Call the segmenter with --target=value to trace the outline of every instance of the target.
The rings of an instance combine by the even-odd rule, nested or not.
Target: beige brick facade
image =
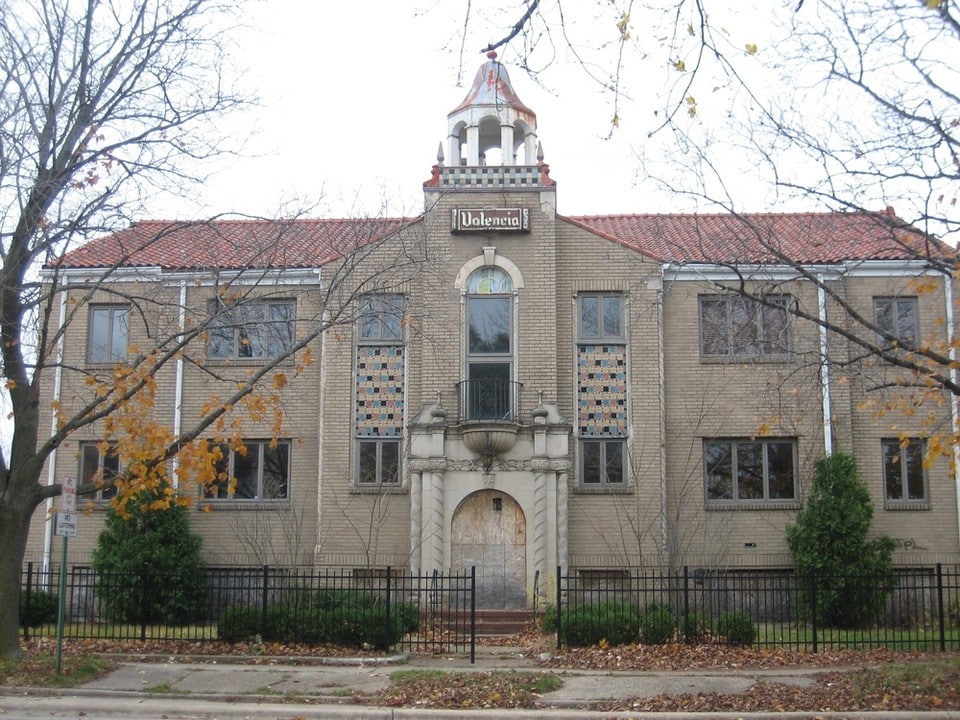
[[[767,261],[745,270],[728,262],[693,262],[661,238],[620,237],[603,218],[568,218],[557,214],[557,190],[545,165],[528,163],[514,168],[438,167],[425,187],[424,215],[317,267],[317,275],[291,268],[250,283],[251,299],[267,297],[295,302],[298,333],[323,321],[327,328],[308,347],[317,360],[282,390],[283,439],[290,442],[289,487],[282,499],[198,502],[190,517],[210,563],[402,568],[426,572],[479,563],[488,605],[531,603],[535,581],[544,592],[557,565],[578,570],[668,566],[781,567],[790,563],[784,536],[808,492],[813,463],[832,448],[853,452],[875,504],[874,530],[898,539],[897,564],[927,564],[960,558],[956,478],[953,457],[940,457],[926,468],[925,498],[920,502],[889,502],[885,495],[882,440],[953,433],[949,398],[931,395],[913,415],[880,411],[884,402],[920,391],[902,387],[912,379],[835,333],[821,334],[817,317],[842,326],[852,322],[816,284],[785,264]],[[910,261],[869,259],[864,263],[809,262],[809,272],[872,323],[875,298],[917,298],[919,337],[933,345],[947,344],[950,291],[941,277]],[[745,289],[784,297],[812,320],[788,314],[772,354],[718,356],[704,351],[704,301],[735,297],[722,289],[745,271]],[[475,417],[461,399],[491,358],[477,354],[469,329],[479,291],[470,291],[471,276],[481,270],[507,281],[510,289],[489,295],[503,301],[507,351],[493,358],[508,370],[510,391],[499,417]],[[262,361],[201,361],[208,347],[200,340],[188,350],[198,362],[170,363],[157,374],[156,416],[190,428],[212,396],[226,397],[234,380],[262,366]],[[212,278],[198,267],[190,274],[163,273],[120,280],[117,288],[151,299],[142,320],[130,327],[130,343],[145,346],[177,324],[181,292],[187,317],[203,318],[215,296]],[[116,302],[118,295],[102,290],[89,296],[81,284],[65,292],[63,308],[74,315],[63,338],[65,366],[57,400],[66,407],[80,404],[91,390],[85,383],[87,363],[89,305]],[[388,364],[362,368],[360,298],[372,293],[403,296],[402,330]],[[745,485],[718,497],[704,463],[707,446],[737,447],[738,468],[748,467],[749,452],[762,452],[763,494]],[[358,408],[388,408],[400,441],[398,482],[366,483],[365,469],[391,473],[377,446],[376,410],[369,415],[371,437],[358,435]],[[529,231],[455,232],[451,221],[463,207],[525,214]],[[70,436],[47,465],[51,483],[78,472],[80,441],[100,439],[96,424]],[[99,504],[81,518],[81,531],[69,550],[75,563],[88,560],[106,510]],[[36,514],[27,560],[57,562],[45,507]],[[608,298],[617,315],[598,319],[611,327],[595,339],[581,324],[583,298]],[[243,437],[269,440],[271,427],[245,421]],[[789,475],[787,495],[773,496],[774,457],[777,473]],[[535,118],[513,117],[515,131],[535,132]],[[464,131],[459,114],[451,114],[451,136]],[[802,239],[810,218],[797,216]]]

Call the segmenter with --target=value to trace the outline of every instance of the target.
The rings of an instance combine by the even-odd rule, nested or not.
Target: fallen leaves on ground
[[[765,679],[761,673],[752,676],[757,681],[745,692],[730,694],[707,693],[664,695],[594,703],[588,709],[607,711],[668,712],[681,711],[784,712],[960,710],[960,653],[840,650],[814,653],[772,649],[755,649],[715,644],[633,645],[566,649],[549,653],[551,638],[527,632],[510,642],[502,639],[489,644],[519,647],[517,655],[535,667],[528,672],[443,671],[399,674],[388,690],[375,698],[352,698],[356,701],[399,707],[450,708],[550,708],[550,692],[539,692],[534,680],[557,670],[661,672],[682,671],[737,671],[751,677],[751,671],[805,667],[814,671],[813,684],[802,688]],[[282,645],[261,643],[92,641],[66,642],[63,652],[66,663],[89,655],[186,662],[228,657],[233,661],[255,663],[311,663],[319,657],[356,657],[357,650],[328,646]],[[28,664],[32,655],[50,655],[55,649],[54,640],[40,638],[24,644]]]
[[[396,674],[389,688],[378,696],[376,703],[395,707],[499,709],[537,707],[540,696],[537,687],[543,676],[534,672],[499,671],[487,672],[455,672],[443,671],[423,672],[412,671]]]
[[[814,653],[772,649],[755,649],[714,644],[698,645],[637,645],[577,648],[561,651],[541,663],[543,667],[603,671],[624,671],[659,672],[705,670],[713,672],[727,670],[742,672],[749,677],[751,670],[803,668],[823,668],[823,672],[813,674],[814,685],[802,687],[766,680],[758,674],[754,685],[746,692],[731,694],[708,693],[663,695],[591,704],[590,709],[607,711],[668,712],[804,712],[901,710],[906,711],[960,709],[960,653],[876,650],[869,651],[839,650]]]

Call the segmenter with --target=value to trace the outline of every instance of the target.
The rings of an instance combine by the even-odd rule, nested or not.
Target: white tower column
[[[467,165],[475,166],[480,165],[480,129],[478,125],[472,125],[467,127],[467,133],[466,131],[468,150]]]
[[[516,164],[514,140],[514,129],[512,125],[505,123],[501,125],[501,164],[505,166]]]

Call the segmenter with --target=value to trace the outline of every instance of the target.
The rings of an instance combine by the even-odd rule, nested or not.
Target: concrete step
[[[528,629],[533,620],[533,613],[528,610],[476,610],[476,632],[479,637],[498,637],[516,635]],[[464,619],[469,624],[469,615]]]

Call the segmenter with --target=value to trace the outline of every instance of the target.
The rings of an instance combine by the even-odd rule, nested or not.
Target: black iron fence
[[[868,648],[947,650],[960,650],[960,568],[940,565],[896,570],[891,583],[889,577],[801,575],[791,570],[750,570],[684,569],[679,572],[655,572],[618,569],[569,571],[566,575],[557,567],[555,619],[558,645],[571,644],[581,637],[590,638],[608,626],[635,637],[633,641],[675,642],[728,641],[736,643],[746,640],[755,647],[777,647],[816,652],[821,649]],[[847,622],[851,616],[824,606],[828,599],[842,610],[844,601],[859,603],[854,622]]]
[[[395,647],[426,652],[469,652],[472,663],[475,655],[475,572],[415,574],[390,568],[321,570],[280,567],[211,567],[187,582],[154,573],[147,565],[133,573],[98,573],[89,566],[68,566],[64,594],[63,638],[72,639],[134,640],[143,642],[177,640],[199,642],[216,640],[350,645],[369,650],[384,650]],[[24,637],[56,634],[60,567],[43,572],[30,562],[23,571],[20,614]]]

